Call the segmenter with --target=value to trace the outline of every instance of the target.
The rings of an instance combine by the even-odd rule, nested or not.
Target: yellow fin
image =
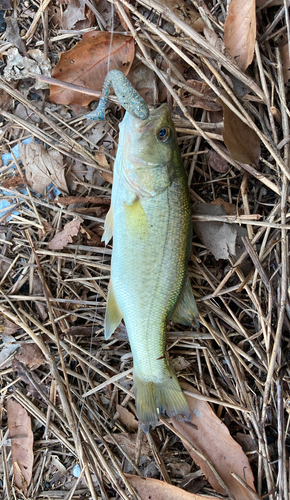
[[[141,203],[139,199],[137,198],[132,205],[125,204],[126,223],[128,230],[136,235],[140,236],[140,237],[148,235],[149,225],[145,212]]]
[[[171,369],[167,366],[167,372],[160,383],[156,383],[152,381],[147,381],[143,380],[141,375],[134,370],[134,387],[136,402],[137,413],[142,428],[145,433],[149,432],[150,427],[155,428],[162,413],[166,412],[169,417],[177,417],[182,414],[182,420],[190,420],[190,411],[184,395],[179,385],[179,383],[175,375]]]
[[[107,245],[113,236],[113,210],[112,205],[111,205],[106,217],[104,227],[104,232],[101,240],[105,242],[105,245]]]
[[[116,300],[112,285],[110,285],[109,288],[107,300],[107,305],[106,309],[104,326],[105,334],[105,338],[107,341],[120,323],[123,317],[123,315],[120,310]]]
[[[170,318],[173,321],[187,326],[191,326],[194,321],[199,328],[199,324],[197,320],[198,316],[198,312],[194,296],[192,290],[190,282],[188,276],[187,276],[185,284],[180,294],[174,310]]]

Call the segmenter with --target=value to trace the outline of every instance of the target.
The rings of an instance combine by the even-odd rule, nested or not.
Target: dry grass
[[[219,197],[243,210],[243,217],[226,216],[219,219],[246,229],[239,256],[218,262],[195,235],[193,242],[189,271],[200,314],[201,329],[196,333],[171,323],[168,328],[168,355],[189,362],[177,374],[197,388],[234,435],[242,433],[250,437],[251,446],[247,451],[253,470],[258,494],[271,499],[289,499],[289,430],[290,408],[289,379],[289,330],[290,322],[288,246],[289,146],[289,116],[279,46],[289,31],[289,20],[278,6],[271,15],[261,10],[258,15],[258,40],[254,62],[246,76],[225,56],[194,31],[175,11],[166,16],[153,0],[131,2],[115,1],[126,20],[125,6],[131,11],[132,24],[127,20],[137,44],[137,58],[156,73],[156,78],[165,85],[189,179],[191,202],[210,202]],[[6,429],[5,399],[11,395],[34,417],[34,472],[26,497],[70,500],[74,498],[138,498],[123,472],[152,475],[177,485],[185,481],[171,474],[167,465],[172,462],[191,464],[191,479],[202,478],[172,427],[161,425],[144,442],[141,430],[133,432],[133,445],[121,445],[117,435],[128,433],[128,423],[117,409],[117,403],[135,415],[130,348],[125,330],[120,327],[109,342],[104,341],[103,324],[110,270],[111,247],[105,248],[100,242],[107,205],[67,205],[54,202],[53,195],[39,198],[30,190],[25,196],[11,186],[2,195],[19,214],[7,221],[7,213],[0,221],[0,313],[21,328],[13,335],[17,341],[38,343],[46,362],[33,372],[15,365],[0,367],[0,385],[2,428],[3,498],[25,498],[14,487]],[[9,111],[2,110],[1,138],[3,151],[7,152],[22,138],[36,137],[62,153],[69,169],[75,158],[87,167],[102,171],[94,156],[99,147],[82,141],[90,129],[86,120],[61,106],[52,108],[44,91],[41,106],[8,83],[0,78],[0,88],[13,98]],[[190,91],[180,71],[186,67],[188,77],[206,81],[225,103],[234,100],[236,111],[260,137],[262,148],[259,171],[253,166],[241,167],[221,146],[222,123],[212,123],[208,112],[184,106],[182,89]],[[31,25],[31,18],[21,17],[21,26],[27,30],[28,48],[34,48],[38,41],[55,64],[58,53],[71,47],[81,33],[63,33],[51,25],[47,2],[32,2],[39,14]],[[81,216],[85,230],[62,251],[47,250],[52,232],[43,231],[43,221],[47,221],[55,231],[74,216]],[[215,1],[210,15],[198,2],[192,2],[211,28],[222,36],[226,1]],[[110,198],[111,185],[78,180],[75,196]],[[229,162],[229,172],[219,174],[208,165],[207,152],[213,148]],[[115,106],[108,116],[113,156],[118,132]],[[243,97],[236,97],[232,90],[231,77],[238,78],[249,90]],[[175,35],[171,35],[158,27],[162,16],[176,27]],[[24,120],[14,114],[19,101],[29,111],[30,119]],[[156,58],[152,59],[157,44],[159,54],[169,65],[165,72]],[[210,485],[203,480],[199,494],[215,494]],[[9,165],[1,168],[1,179],[6,180],[11,172]],[[76,480],[71,472],[76,464],[80,464],[81,476]],[[180,56],[174,63],[168,56],[171,48]],[[2,41],[0,46],[4,59],[9,43]],[[25,13],[25,7],[19,6],[18,15]],[[39,117],[38,126],[31,117]],[[65,467],[62,471],[56,459]],[[94,395],[82,397],[91,391]]]

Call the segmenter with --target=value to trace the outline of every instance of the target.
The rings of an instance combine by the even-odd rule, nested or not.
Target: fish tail
[[[146,433],[149,431],[150,427],[155,428],[159,420],[161,413],[167,413],[169,417],[178,417],[182,416],[182,420],[186,420],[190,421],[190,411],[184,395],[177,379],[171,368],[167,367],[166,371],[161,382],[157,383],[153,381],[144,380],[141,375],[134,370],[134,386],[137,412],[142,430]]]

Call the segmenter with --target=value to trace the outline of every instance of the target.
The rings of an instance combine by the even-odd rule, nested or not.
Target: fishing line
[[[95,326],[97,318],[98,306],[98,300],[100,296],[99,292],[97,292],[96,299],[95,314],[94,312],[93,322],[90,339],[89,356],[89,362],[87,370],[87,375],[84,394],[88,391],[89,381],[89,377],[91,369],[92,352],[93,338]],[[111,2],[111,25],[110,34],[111,32],[109,47],[107,67],[107,72],[111,71],[110,70],[110,65],[112,49],[113,42],[114,28],[114,6]],[[85,404],[86,396],[82,402],[78,421],[77,434],[79,433],[81,418],[82,414]],[[102,267],[100,273],[101,277],[103,277],[103,267],[105,255],[103,252],[102,261]]]

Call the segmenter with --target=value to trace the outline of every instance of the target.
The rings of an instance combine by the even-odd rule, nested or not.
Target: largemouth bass
[[[107,244],[113,235],[113,250],[111,268],[111,282],[109,288],[105,321],[105,339],[109,338],[123,318],[125,322],[133,355],[134,369],[134,387],[138,416],[144,431],[148,432],[150,426],[155,427],[162,411],[171,416],[181,415],[189,419],[190,411],[177,379],[165,358],[166,325],[169,319],[188,326],[196,322],[198,314],[188,275],[188,260],[192,242],[192,219],[186,179],[174,127],[167,105],[163,104],[159,108],[150,110],[148,119],[140,120],[127,112],[120,126],[119,142],[114,171],[111,207],[106,219],[103,239]]]

